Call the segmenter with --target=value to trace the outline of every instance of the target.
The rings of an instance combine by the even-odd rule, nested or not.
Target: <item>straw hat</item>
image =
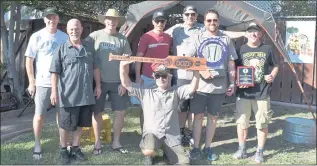
[[[115,9],[108,9],[108,10],[105,15],[98,15],[98,21],[103,24],[104,24],[104,20],[107,18],[117,18],[119,19],[119,23],[118,26],[122,26],[125,22],[126,20],[124,16],[120,16],[118,11]]]

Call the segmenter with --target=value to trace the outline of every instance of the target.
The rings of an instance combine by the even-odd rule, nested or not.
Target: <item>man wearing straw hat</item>
[[[93,42],[96,53],[96,55],[100,60],[101,86],[102,92],[93,109],[93,118],[92,122],[94,130],[95,140],[95,146],[92,154],[98,155],[102,153],[100,142],[100,136],[102,120],[102,113],[104,110],[106,95],[108,95],[111,102],[111,107],[114,112],[115,110],[115,119],[113,125],[113,129],[114,133],[113,136],[112,149],[119,152],[124,153],[129,152],[123,148],[120,142],[120,136],[122,128],[123,128],[125,111],[127,109],[127,105],[129,101],[128,95],[126,93],[126,89],[122,86],[119,75],[119,61],[109,61],[109,54],[111,53],[117,55],[131,55],[132,53],[128,40],[125,36],[117,32],[117,27],[120,27],[125,22],[125,18],[119,15],[118,11],[114,9],[108,9],[105,15],[99,15],[98,20],[105,25],[106,28],[92,32],[87,38],[87,40]]]

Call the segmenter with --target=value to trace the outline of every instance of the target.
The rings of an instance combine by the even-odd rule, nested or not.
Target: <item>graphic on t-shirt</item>
[[[57,42],[52,40],[50,40],[42,42],[39,46],[39,50],[38,51],[42,53],[44,54],[42,55],[48,55],[52,56],[52,54],[55,49],[56,47],[57,49],[58,44]]]
[[[253,66],[255,70],[254,73],[255,78],[255,82],[258,83],[262,82],[264,79],[264,66],[266,59],[266,54],[263,52],[248,52],[243,54],[243,64],[246,66]]]
[[[224,69],[224,65],[225,57],[229,56],[228,55],[228,44],[227,44],[222,41],[223,39],[220,37],[210,37],[212,38],[208,38],[201,43],[198,49],[198,56],[202,58],[206,58],[207,60],[207,67],[209,67],[213,69]]]
[[[116,54],[119,54],[120,46],[116,45],[112,43],[106,42],[100,42],[99,47],[99,49],[103,50],[107,50],[112,52]]]

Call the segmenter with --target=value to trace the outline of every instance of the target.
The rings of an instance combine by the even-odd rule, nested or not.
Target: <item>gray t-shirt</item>
[[[50,73],[59,73],[58,84],[58,94],[60,98],[59,105],[60,103],[60,107],[71,107],[89,105],[95,104],[95,98],[93,90],[93,77],[94,69],[99,68],[99,59],[95,56],[93,44],[88,42],[82,41],[82,46],[80,49],[73,47],[70,41],[68,41],[61,45],[54,51],[53,56],[52,62],[50,68]]]
[[[96,52],[96,56],[99,58],[100,62],[101,81],[104,82],[110,82],[117,83],[122,81],[120,81],[119,72],[119,67],[120,61],[115,60],[109,61],[109,53],[111,53],[115,55],[119,55],[126,54],[131,55],[132,53],[129,43],[127,39],[123,34],[117,33],[112,35],[106,34],[104,30],[103,29],[94,32],[89,35],[86,39],[86,40],[94,43],[94,47]]]
[[[175,146],[180,144],[180,131],[178,119],[178,105],[182,100],[186,100],[192,97],[190,94],[189,85],[179,86],[174,86],[163,92],[157,89],[157,87],[146,88],[140,84],[132,83],[132,89],[129,95],[136,97],[140,100],[142,107],[144,116],[143,133],[143,137],[148,133],[152,133],[159,139],[165,136],[170,146]]]
[[[192,37],[190,47],[188,48],[191,56],[197,56],[201,55],[202,57],[206,58],[208,62],[207,65],[212,64],[212,65],[208,70],[213,74],[214,78],[212,79],[205,79],[201,77],[199,83],[199,87],[197,91],[200,92],[212,94],[221,94],[225,93],[229,85],[228,80],[229,82],[228,72],[229,74],[228,67],[228,62],[233,61],[237,59],[237,55],[233,44],[228,36],[223,33],[223,31],[219,30],[214,38],[211,38],[207,30],[206,30]],[[223,51],[223,47],[219,44],[209,43],[210,39],[219,39],[219,41],[222,41],[227,51]]]
[[[190,37],[196,34],[197,35],[203,28],[204,30],[204,25],[199,23],[196,23],[193,27],[188,27],[183,25],[185,24],[177,24],[165,31],[168,34],[173,38],[173,54],[179,56],[189,56],[188,49],[189,46],[190,48]],[[173,72],[173,75],[180,79],[192,80],[193,74],[193,72],[191,71],[187,71],[182,69],[178,69]]]

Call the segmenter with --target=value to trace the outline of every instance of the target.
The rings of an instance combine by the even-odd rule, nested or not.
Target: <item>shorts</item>
[[[191,102],[190,111],[195,114],[205,113],[205,109],[207,108],[207,113],[208,113],[214,116],[218,116],[222,109],[222,105],[224,101],[225,97],[225,94],[208,94],[200,92],[195,92],[197,93],[194,93],[193,97],[190,102]]]
[[[77,127],[91,127],[92,123],[92,110],[91,112],[92,105],[85,105],[87,106],[68,107],[59,107],[59,127],[67,131],[76,131],[77,129]]]
[[[273,112],[270,107],[270,98],[263,99],[259,100],[251,99],[246,99],[237,97],[236,102],[236,107],[235,116],[236,122],[241,128],[245,129],[249,127],[249,121],[251,114],[251,109],[254,111],[256,124],[256,128],[259,129],[267,128],[273,114]]]
[[[186,100],[182,100],[179,105],[179,107],[181,112],[186,112],[190,110],[190,99]],[[191,82],[191,80],[181,79],[177,79],[177,84],[175,85],[179,86],[186,85],[186,84],[190,84]]]
[[[169,162],[169,164],[189,164],[189,158],[185,153],[185,151],[182,145],[177,145],[172,147],[168,145],[165,137],[159,139],[152,133],[147,133],[142,139],[140,143],[140,148],[144,150],[156,150],[163,146],[163,150],[168,158]]]
[[[142,78],[144,87],[151,87],[156,85],[156,83],[154,79],[152,78],[146,77],[148,76],[141,75],[141,80]],[[131,98],[130,96],[130,102],[133,104],[141,105],[139,104],[141,104],[139,100],[140,99],[136,99],[138,98],[132,96]]]
[[[45,115],[47,112],[48,108],[52,107],[51,106],[50,96],[51,94],[51,87],[42,87],[38,86],[37,85],[34,99],[35,105],[35,114],[38,115]]]
[[[108,94],[111,104],[111,109],[114,111],[123,111],[127,109],[129,101],[128,94],[128,90],[123,96],[119,96],[118,93],[118,86],[122,83],[109,83],[101,82],[101,91],[102,91],[100,96],[99,99],[96,99],[96,103],[93,107],[92,111],[98,113],[103,112],[104,110],[105,105],[106,101],[106,97]]]

